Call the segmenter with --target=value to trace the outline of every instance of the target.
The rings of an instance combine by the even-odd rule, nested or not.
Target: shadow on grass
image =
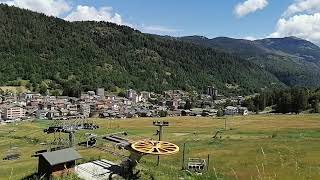
[[[22,180],[40,180],[40,178],[39,178],[37,173],[33,173],[31,174],[26,176],[21,179]]]

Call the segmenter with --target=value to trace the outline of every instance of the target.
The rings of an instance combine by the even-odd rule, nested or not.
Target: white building
[[[142,101],[142,96],[135,91],[131,89],[130,89],[126,91],[126,98],[127,98],[133,102],[131,103],[137,103]]]
[[[244,115],[245,116],[249,114],[248,108],[246,107],[240,107],[238,108],[238,112],[240,115]]]
[[[208,86],[207,90],[207,94],[213,97],[213,96],[217,96],[218,94],[218,90],[213,86]]]
[[[90,115],[91,110],[90,109],[90,105],[88,104],[81,104],[80,107],[80,113],[86,117],[88,118]]]
[[[239,107],[230,106],[226,107],[225,111],[225,115],[248,115],[249,113],[247,107]]]
[[[78,109],[77,105],[73,104],[68,104],[67,106],[67,110],[68,110],[70,115],[76,115],[78,111]]]
[[[48,111],[46,110],[37,110],[36,113],[36,117],[39,119],[47,119],[47,117]]]
[[[141,96],[141,100],[144,102],[148,101],[148,100],[151,96],[150,92],[144,91],[143,90],[140,94]]]
[[[126,91],[126,98],[131,99],[137,94],[135,90],[130,89]]]
[[[238,107],[228,106],[225,108],[225,115],[237,115],[238,113]]]
[[[94,91],[88,91],[87,93],[91,96],[95,96],[96,95]]]
[[[105,89],[103,88],[99,88],[98,87],[97,92],[96,94],[101,97],[104,97],[105,95]]]
[[[37,93],[26,93],[25,95],[25,99],[34,99],[42,97],[41,94]]]

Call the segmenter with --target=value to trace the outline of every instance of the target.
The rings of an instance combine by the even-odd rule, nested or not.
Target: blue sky
[[[277,37],[296,36],[300,38],[306,39],[320,45],[320,0],[156,0],[53,0],[0,0],[0,3],[5,3],[10,5],[28,9],[35,11],[62,18],[68,21],[84,21],[88,20],[113,22],[122,25],[127,25],[146,33],[175,36],[198,35],[205,36],[210,38],[222,36],[251,39],[271,37]]]
[[[147,26],[161,26],[172,30],[172,32],[157,32],[160,34],[167,34],[176,36],[193,35],[200,35],[209,37],[224,36],[241,38],[246,37],[265,37],[275,30],[277,22],[281,15],[292,2],[292,0],[273,0],[269,2],[269,6],[261,11],[239,18],[234,13],[234,7],[239,3],[244,2],[240,0],[203,0],[199,1],[193,0],[163,0],[159,1],[145,0],[107,0],[103,1],[81,0],[77,0],[76,4],[88,5],[97,7],[106,6],[111,6],[115,12],[119,13],[125,21],[135,24],[143,24]]]

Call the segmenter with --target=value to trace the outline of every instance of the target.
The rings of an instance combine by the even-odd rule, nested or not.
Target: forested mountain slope
[[[52,89],[65,89],[75,91],[104,87],[108,89],[115,87],[132,88],[143,90],[159,91],[172,88],[201,90],[206,86],[214,84],[223,92],[239,91],[245,93],[251,93],[266,87],[284,86],[275,76],[253,63],[239,57],[188,42],[183,42],[153,35],[144,34],[131,28],[110,23],[100,22],[68,22],[58,18],[50,17],[30,11],[4,5],[0,5],[0,84],[5,84],[18,78],[30,80],[32,86],[37,89],[44,81]],[[228,89],[225,83],[235,85],[236,89]]]
[[[212,39],[196,36],[182,37],[179,39],[208,47],[222,50],[242,57],[258,65],[276,76],[282,82],[289,86],[320,86],[320,48],[312,43],[305,40],[294,37],[278,38],[272,38],[252,41],[248,40],[227,38],[228,37],[221,37]]]

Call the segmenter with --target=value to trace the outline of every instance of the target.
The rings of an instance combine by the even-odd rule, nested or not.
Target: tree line
[[[304,111],[309,110],[314,113],[320,113],[320,89],[313,89],[298,87],[294,87],[289,89],[275,90],[267,92],[263,92],[256,96],[252,98],[246,99],[243,104],[250,110],[256,112],[264,111],[266,107],[272,107],[274,113],[294,113],[298,114]]]

